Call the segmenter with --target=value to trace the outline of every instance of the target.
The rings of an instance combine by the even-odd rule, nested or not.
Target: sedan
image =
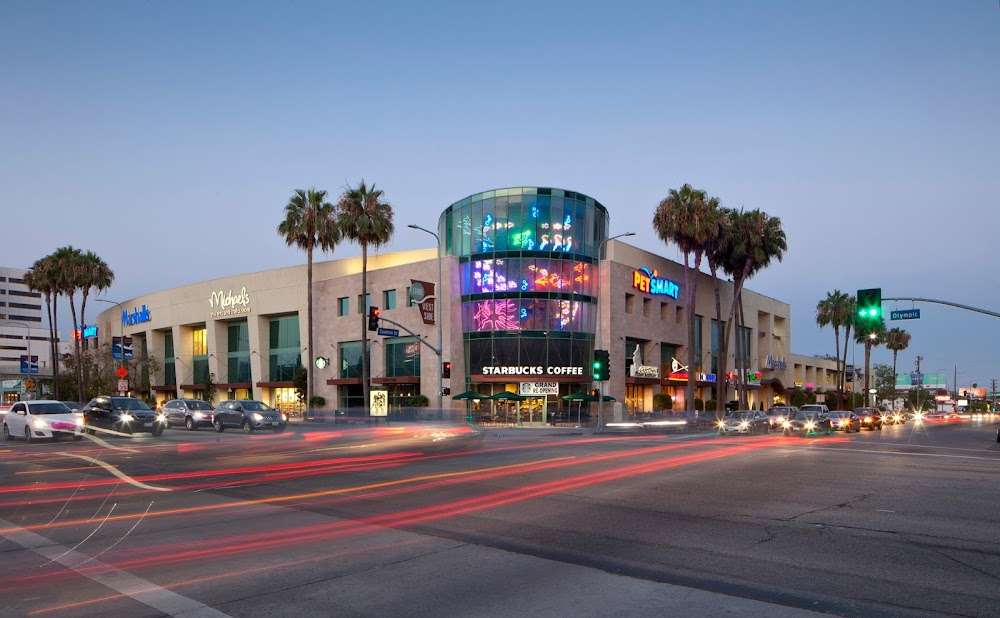
[[[155,437],[161,436],[166,426],[166,419],[165,415],[155,412],[143,401],[135,398],[112,396],[99,396],[90,401],[83,410],[84,420],[89,433],[94,434],[99,430],[127,435],[139,431],[148,431]]]
[[[806,412],[800,412],[784,424],[783,428],[789,431],[794,432],[814,433],[822,431],[828,432],[832,431],[832,423],[829,416]]]
[[[3,421],[3,434],[5,440],[12,440],[17,436],[23,436],[28,443],[38,438],[50,438],[54,440],[62,436],[71,436],[75,441],[83,440],[83,418],[61,402],[52,400],[19,401],[13,405]]]
[[[861,427],[861,419],[851,411],[832,411],[828,416],[831,421],[832,430],[842,430],[848,433],[852,431],[860,431]]]
[[[214,407],[205,401],[196,399],[178,399],[167,402],[161,410],[166,417],[168,427],[173,426],[183,426],[190,431],[202,427],[212,427]]]
[[[213,426],[217,432],[222,433],[226,427],[241,428],[244,433],[251,433],[258,429],[268,428],[277,433],[283,432],[287,426],[288,416],[260,401],[252,400],[230,400],[221,402],[214,411]]]
[[[876,408],[868,407],[860,407],[854,409],[854,413],[860,418],[862,427],[872,430],[876,429],[881,430],[885,423],[882,412]]]
[[[771,428],[770,419],[763,411],[741,410],[728,412],[726,417],[718,423],[718,428],[721,433],[744,433],[751,434],[759,432],[769,432]]]

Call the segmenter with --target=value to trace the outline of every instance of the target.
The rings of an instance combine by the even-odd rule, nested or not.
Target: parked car
[[[166,417],[167,427],[178,426],[183,426],[188,430],[194,430],[200,427],[211,427],[215,408],[210,403],[196,399],[176,399],[167,402],[162,408],[162,412]]]
[[[831,420],[828,416],[804,410],[800,410],[791,420],[786,422],[783,427],[787,430],[793,432],[815,433],[823,431],[827,432],[831,431],[832,424]]]
[[[800,410],[795,406],[773,406],[766,412],[770,420],[771,427],[779,429],[782,428],[784,422],[794,417]]]
[[[736,410],[726,414],[725,418],[718,423],[719,431],[723,433],[744,433],[751,434],[761,432],[769,432],[771,428],[769,417],[763,411],[743,410]]]
[[[881,430],[885,423],[881,411],[876,408],[868,407],[860,407],[854,409],[854,413],[861,419],[861,426],[873,430],[877,429]]]
[[[83,421],[80,415],[74,412],[62,402],[51,400],[33,400],[14,403],[3,420],[3,435],[5,440],[12,440],[16,437],[23,436],[27,443],[39,438],[50,438],[55,440],[63,436],[71,436],[76,442],[83,439]]]
[[[818,415],[827,416],[830,412],[828,406],[824,404],[807,404],[800,407],[800,411]]]
[[[112,396],[100,396],[93,399],[84,407],[83,415],[86,428],[89,433],[94,434],[99,430],[129,434],[137,431],[150,433],[155,437],[161,436],[167,424],[166,416],[153,410],[143,401],[135,398]]]
[[[246,433],[251,433],[257,429],[270,428],[276,433],[282,433],[287,426],[288,416],[260,401],[252,400],[227,400],[220,403],[215,409],[213,419],[213,426],[217,432],[222,433],[226,427],[239,427]]]
[[[828,416],[831,421],[831,426],[833,430],[842,430],[848,433],[852,431],[860,431],[861,427],[861,420],[855,413],[848,411],[832,411]]]

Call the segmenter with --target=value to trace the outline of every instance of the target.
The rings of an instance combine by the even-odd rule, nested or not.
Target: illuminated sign
[[[592,294],[593,288],[589,273],[591,265],[583,262],[550,258],[519,258],[515,257],[472,261],[462,265],[462,276],[463,293],[477,293],[515,291],[537,291],[548,292],[553,291]]]
[[[245,286],[235,296],[231,290],[225,292],[221,290],[217,292],[212,292],[209,302],[211,308],[215,309],[210,313],[210,317],[219,317],[242,314],[251,312],[250,299]]]
[[[500,299],[471,302],[465,305],[467,324],[473,330],[478,332],[495,331],[540,330],[570,330],[579,329],[586,323],[582,316],[585,307],[580,301],[537,299]]]
[[[651,271],[644,267],[633,272],[633,287],[643,292],[656,295],[666,295],[678,300],[679,294],[679,285],[671,280],[659,278],[656,270]]]
[[[545,375],[556,376],[560,375],[575,376],[584,376],[584,367],[580,366],[551,366],[547,367],[543,366],[483,366],[481,375],[540,376]]]
[[[659,378],[659,366],[652,366],[634,365],[634,363],[631,367],[633,377],[650,378]]]
[[[695,377],[696,381],[713,383],[717,381],[717,377],[716,374],[697,373]],[[678,371],[672,372],[668,375],[668,380],[681,381],[687,381],[689,374],[684,371]]]
[[[783,371],[787,369],[787,363],[785,357],[775,357],[771,355],[766,356],[765,369],[778,370]]]
[[[559,394],[558,382],[519,382],[519,394],[525,396],[534,396],[557,395]]]
[[[98,328],[95,324],[90,326],[78,327],[75,330],[73,335],[76,340],[95,338],[98,336]]]
[[[498,218],[491,212],[487,212],[483,216],[481,225],[475,226],[476,241],[479,251],[487,252],[495,250],[498,244],[502,250],[528,250],[570,252],[575,248],[573,236],[573,214],[562,213],[561,207],[558,211],[551,212],[547,200],[540,200],[522,211],[530,216],[518,216],[510,218]],[[470,234],[473,227],[472,220],[466,219],[459,224],[463,233]],[[552,217],[561,217],[553,222]]]
[[[149,310],[145,304],[143,304],[141,310],[135,307],[132,313],[122,310],[122,326],[132,326],[137,324],[151,321],[151,315]]]

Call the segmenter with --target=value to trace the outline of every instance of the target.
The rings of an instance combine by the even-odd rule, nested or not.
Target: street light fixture
[[[606,243],[612,240],[623,237],[634,236],[635,232],[626,232],[605,239],[599,245],[597,255],[597,266],[596,270],[598,287],[597,300],[597,325],[599,344],[598,349],[604,349],[600,301],[602,292],[601,285],[601,271],[600,269],[602,252]],[[598,384],[599,393],[597,426],[600,431],[603,419],[603,399],[604,401],[603,381],[599,381]]]
[[[438,256],[438,278],[436,295],[438,308],[436,317],[438,330],[438,339],[437,346],[439,383],[438,392],[438,401],[439,419],[443,413],[443,373],[444,369],[443,360],[443,291],[442,266],[443,252],[438,234],[415,224],[409,224],[408,228],[419,230],[434,236],[437,242]]]

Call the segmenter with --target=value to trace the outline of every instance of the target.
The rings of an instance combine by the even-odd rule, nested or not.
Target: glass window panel
[[[193,355],[203,355],[207,354],[207,332],[205,328],[192,330],[192,351]]]
[[[338,304],[338,316],[345,316],[350,314],[349,306],[349,297],[340,297],[337,302]]]
[[[494,250],[501,252],[507,250],[507,235],[509,222],[507,202],[508,198],[504,197],[497,197],[495,201],[493,219]]]
[[[396,305],[396,290],[387,290],[383,292],[383,308],[387,310],[395,309]]]
[[[418,377],[420,373],[420,349],[421,345],[415,337],[401,337],[385,341],[385,376],[390,377]]]

